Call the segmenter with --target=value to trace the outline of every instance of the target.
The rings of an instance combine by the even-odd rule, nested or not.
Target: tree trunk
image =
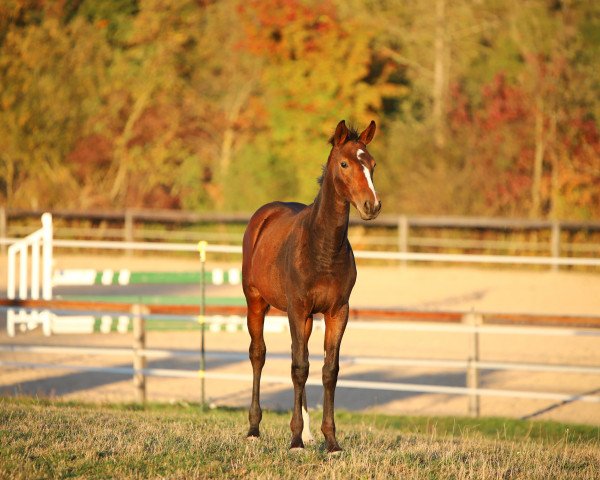
[[[550,210],[549,215],[552,220],[557,220],[559,216],[559,197],[560,193],[559,184],[559,155],[561,155],[560,147],[556,141],[557,112],[553,112],[550,121],[549,135],[548,142],[551,146],[550,151],[551,177]]]
[[[445,124],[444,120],[445,108],[444,108],[446,80],[446,70],[445,66],[446,60],[446,37],[445,24],[446,20],[445,9],[445,4],[446,0],[436,0],[435,7],[435,28],[434,51],[434,77],[432,97],[433,101],[432,115],[434,131],[434,140],[436,147],[443,148],[445,144]]]
[[[129,174],[129,158],[127,145],[133,136],[133,128],[143,113],[154,89],[153,84],[151,86],[142,91],[132,107],[132,109],[121,134],[117,139],[115,143],[114,161],[117,163],[117,170],[110,194],[111,201],[115,201],[118,195],[127,191],[127,178]]]
[[[535,218],[541,215],[541,188],[544,153],[545,148],[544,137],[544,104],[541,95],[539,95],[536,102],[535,121],[535,140],[534,160],[532,176],[533,177],[531,194],[532,200],[532,204],[530,212],[530,217]]]

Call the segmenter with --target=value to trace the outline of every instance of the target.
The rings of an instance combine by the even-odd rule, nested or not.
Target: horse
[[[291,374],[294,390],[294,406],[290,427],[292,434],[290,450],[303,449],[306,442],[312,441],[309,428],[305,386],[309,372],[308,342],[312,331],[314,313],[323,314],[325,323],[324,360],[322,379],[324,390],[323,416],[321,428],[328,452],[332,453],[342,451],[335,436],[334,399],[339,367],[339,352],[349,313],[349,299],[357,274],[353,252],[348,239],[350,204],[354,206],[363,220],[373,220],[381,211],[381,203],[373,185],[374,159],[366,148],[375,135],[376,125],[373,120],[361,134],[341,120],[330,140],[331,150],[319,181],[320,189],[312,205],[276,201],[262,206],[252,215],[243,237],[242,285],[247,305],[247,324],[250,337],[249,357],[253,372],[253,385],[247,438],[258,439],[262,412],[260,405],[260,380],[266,354],[263,332],[265,316],[271,306],[288,313],[291,341]]]

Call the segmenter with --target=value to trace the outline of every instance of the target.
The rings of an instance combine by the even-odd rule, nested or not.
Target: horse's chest
[[[327,311],[333,306],[347,303],[354,284],[355,276],[351,271],[346,272],[338,272],[334,274],[324,274],[315,278],[313,282],[305,287],[307,296],[313,305],[313,313]]]

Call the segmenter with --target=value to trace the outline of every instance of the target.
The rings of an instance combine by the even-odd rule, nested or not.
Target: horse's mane
[[[348,133],[344,142],[345,144],[351,141],[355,142],[359,140],[360,134],[354,126],[351,125],[347,127],[348,129]],[[317,183],[322,187],[324,177],[326,172],[326,164],[322,166],[322,173],[317,179]],[[334,137],[333,135],[329,138],[328,143],[333,146]]]
[[[317,182],[319,186],[322,186],[323,183],[327,165],[325,164],[323,165],[322,166],[322,174],[318,177],[317,178]]]
[[[357,142],[360,137],[360,134],[354,125],[350,125],[348,128],[348,135],[346,135],[346,140],[344,141],[344,145],[349,142]],[[317,177],[317,183],[321,186],[323,186],[323,180],[325,177],[325,173],[327,169],[327,163],[326,165],[321,166],[322,172],[320,177]],[[333,146],[333,134],[329,139],[327,143]]]
[[[354,141],[355,142],[359,140],[360,135],[356,128],[351,125],[347,127],[348,133],[344,142],[344,144],[350,141]],[[330,143],[333,147],[333,143],[334,135],[333,135],[329,138],[328,143]]]

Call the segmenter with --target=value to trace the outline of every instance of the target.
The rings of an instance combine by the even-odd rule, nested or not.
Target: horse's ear
[[[360,141],[366,145],[370,143],[374,136],[376,129],[376,125],[374,121],[372,120],[367,128],[361,133],[359,137],[359,141]]]
[[[345,123],[345,120],[341,120],[338,124],[331,142],[333,146],[340,145],[344,143],[348,135],[348,130]]]

